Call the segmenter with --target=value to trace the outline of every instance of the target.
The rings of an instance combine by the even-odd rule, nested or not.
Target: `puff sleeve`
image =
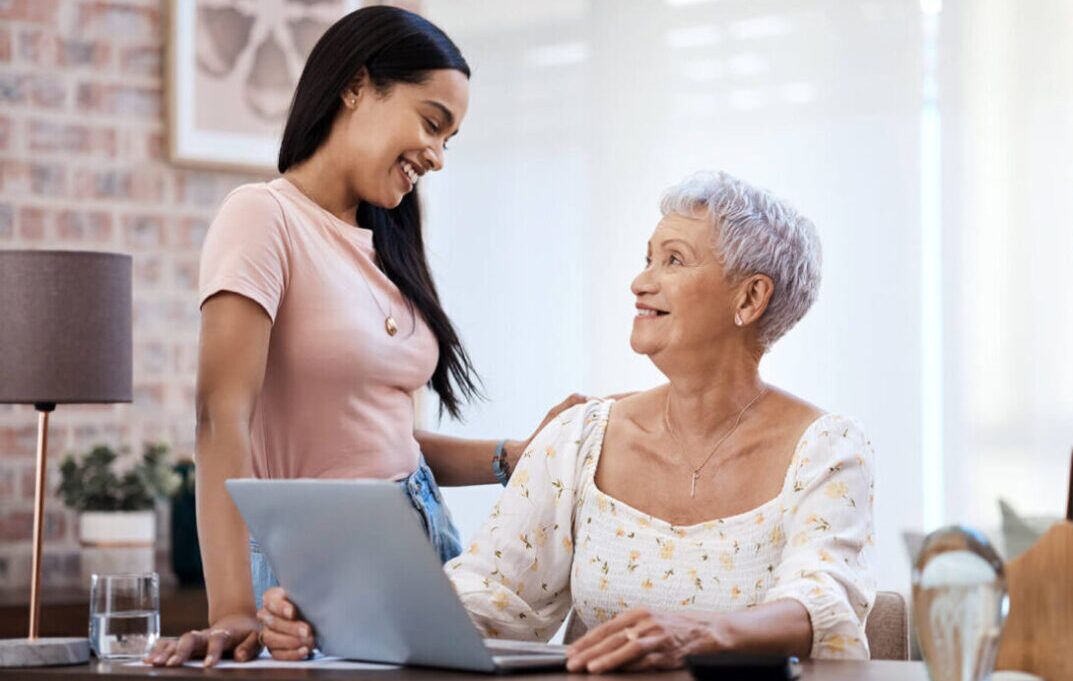
[[[475,624],[489,637],[529,640],[546,640],[554,634],[571,608],[570,577],[574,550],[572,529],[576,490],[581,464],[579,453],[594,433],[600,401],[593,401],[565,411],[538,433],[522,457],[491,515],[462,554],[445,565],[446,572]]]
[[[813,631],[812,658],[869,659],[869,650],[865,630],[865,621],[874,603],[876,591],[874,573],[869,561],[873,539],[873,452],[870,442],[853,421],[829,415],[822,428],[801,442],[793,464],[791,497],[782,519],[787,543],[774,574],[774,586],[765,594],[764,602],[788,598],[799,601],[809,613]]]

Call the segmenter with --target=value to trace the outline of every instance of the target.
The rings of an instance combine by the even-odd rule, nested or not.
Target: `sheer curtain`
[[[723,169],[787,198],[817,223],[824,246],[824,279],[819,300],[807,317],[778,344],[760,366],[765,379],[825,408],[860,420],[878,454],[876,522],[881,586],[906,591],[909,560],[899,534],[951,522],[996,526],[995,499],[1000,492],[1033,512],[1058,509],[1073,435],[1070,361],[1063,361],[1073,327],[1073,295],[1061,286],[1073,248],[1069,218],[1072,83],[1069,8],[1060,0],[1034,4],[1030,12],[1012,0],[973,2],[782,0],[552,0],[545,2],[424,1],[423,10],[458,42],[473,68],[470,113],[448,155],[447,172],[426,181],[428,241],[442,294],[484,378],[489,400],[470,409],[466,424],[443,423],[445,432],[501,437],[527,435],[550,406],[574,390],[596,395],[656,385],[662,377],[627,345],[633,311],[629,283],[640,267],[662,189],[696,169]],[[448,499],[466,535],[483,519],[497,493],[491,488],[449,491]],[[1001,56],[989,51],[997,31],[1007,40]]]
[[[944,111],[944,218],[948,273],[943,282],[950,299],[945,307],[947,399],[945,464],[946,520],[997,525],[996,499],[1002,495],[1027,514],[1059,516],[1065,508],[1073,434],[1073,237],[1073,4],[1060,0],[1023,3],[1010,0],[962,0],[943,7],[944,27],[940,45],[948,56],[940,66],[940,87],[948,95]]]

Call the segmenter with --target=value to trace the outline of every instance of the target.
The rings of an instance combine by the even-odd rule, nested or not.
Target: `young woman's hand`
[[[525,441],[518,442],[516,447],[507,448],[512,471],[520,458],[528,448],[535,436],[557,416],[564,411],[574,406],[587,402],[590,398],[584,395],[577,393],[573,393],[564,400],[551,408],[539,425]]]
[[[301,620],[296,606],[288,600],[286,592],[280,587],[274,587],[264,591],[262,608],[257,614],[257,618],[263,626],[262,641],[275,660],[301,660],[307,658],[315,646],[314,633],[310,624]]]
[[[550,410],[536,429],[527,440],[520,442],[515,460],[521,456],[538,433],[553,419],[564,411],[579,404],[583,404],[594,398],[578,393],[573,393]],[[619,400],[633,395],[636,391],[619,393],[608,396],[602,399],[612,399]]]
[[[147,665],[172,667],[180,666],[191,659],[204,658],[203,666],[208,667],[214,666],[228,651],[236,661],[242,662],[254,659],[259,655],[262,647],[259,641],[260,627],[256,618],[245,615],[230,615],[222,618],[206,629],[189,631],[177,639],[159,639],[143,660]]]

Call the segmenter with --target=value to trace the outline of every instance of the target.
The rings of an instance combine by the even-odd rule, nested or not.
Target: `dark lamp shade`
[[[132,259],[130,255],[100,252],[0,250],[0,403],[101,403],[132,401]]]

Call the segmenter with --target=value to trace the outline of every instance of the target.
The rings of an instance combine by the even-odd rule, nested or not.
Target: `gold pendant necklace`
[[[373,300],[380,313],[384,315],[384,326],[386,333],[393,338],[398,333],[398,325],[393,315],[393,310],[391,309],[390,300],[388,303],[389,307],[388,311],[385,311],[379,300],[373,291],[371,285],[368,281],[365,275],[361,270],[359,265],[359,273],[366,286],[370,296]]]
[[[384,327],[387,334],[392,337],[396,335],[399,329],[396,321],[393,315],[393,311],[390,301],[388,303],[389,310],[385,311],[379,300],[373,291],[371,285],[359,266],[358,270],[359,274],[364,282],[371,297],[380,313],[384,315]]]
[[[359,266],[359,274],[364,282],[370,295],[378,309],[384,316],[384,326],[386,333],[390,336],[394,337],[397,333],[399,329],[389,302],[389,310],[385,312],[379,300],[374,293],[370,284]],[[322,206],[304,189],[296,178],[292,176],[284,178],[288,181],[308,200],[325,212],[331,214],[327,209]]]
[[[677,433],[676,429],[672,426],[670,418],[670,391],[669,388],[664,413],[664,423],[665,427],[672,437],[692,470],[690,492],[691,498],[695,498],[696,489],[701,470],[706,466],[720,447],[736,430],[740,424],[745,413],[765,394],[768,387],[764,386],[750,402],[739,412],[733,426],[719,439],[708,455],[700,465],[694,467],[691,461],[686,456],[686,451]]]

